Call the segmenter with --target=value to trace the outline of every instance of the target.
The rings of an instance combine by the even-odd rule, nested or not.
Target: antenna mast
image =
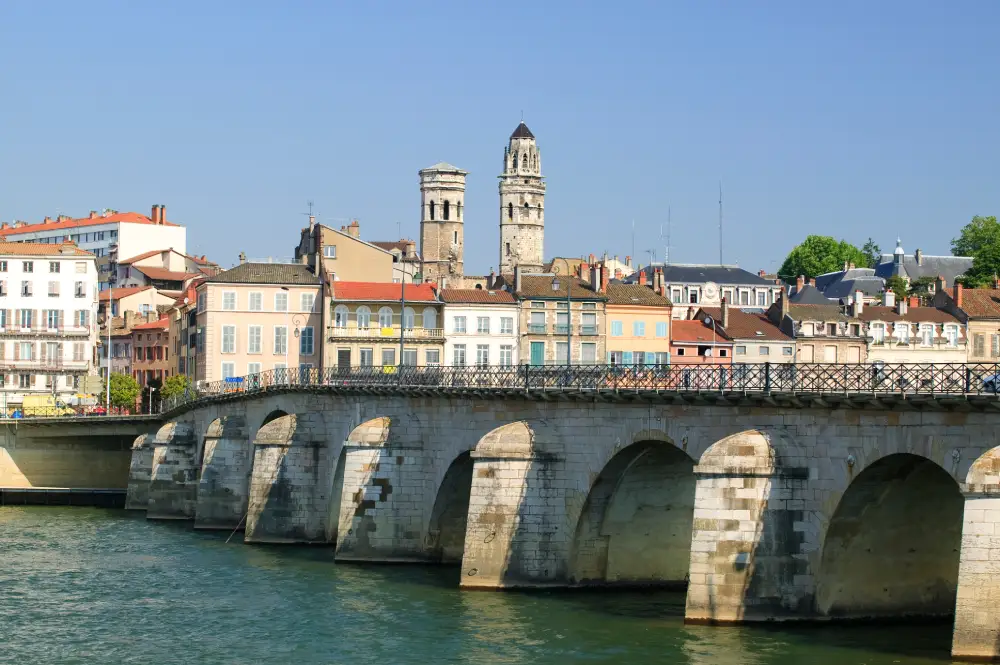
[[[719,185],[719,250],[720,266],[723,265],[723,237],[722,233],[723,215],[723,201],[721,179]]]

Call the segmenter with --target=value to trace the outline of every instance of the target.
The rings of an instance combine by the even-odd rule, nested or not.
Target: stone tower
[[[522,120],[510,137],[509,143],[504,153],[504,166],[499,185],[500,203],[500,274],[511,274],[515,265],[520,265],[523,271],[541,271],[544,261],[544,207],[545,185],[541,171],[541,158],[534,136]]]
[[[421,207],[420,250],[422,261],[422,281],[441,283],[441,278],[460,279],[464,274],[463,256],[464,240],[464,197],[467,172],[449,164],[443,162],[419,171],[421,196]]]

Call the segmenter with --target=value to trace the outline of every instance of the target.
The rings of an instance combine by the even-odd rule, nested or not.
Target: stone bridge
[[[242,529],[247,543],[307,543],[332,545],[337,561],[450,563],[460,566],[462,588],[561,587],[591,585],[674,585],[687,588],[686,621],[711,623],[955,616],[953,654],[986,659],[1000,656],[1000,405],[995,395],[941,400],[902,396],[797,398],[772,395],[635,395],[628,398],[579,395],[572,399],[532,393],[406,391],[288,387],[201,400],[171,412],[158,430],[135,439],[128,486],[128,507],[146,510],[150,519],[193,520],[195,528]]]

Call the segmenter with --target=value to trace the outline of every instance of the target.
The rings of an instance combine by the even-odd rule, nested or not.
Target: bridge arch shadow
[[[816,611],[822,616],[845,619],[947,617],[954,612],[962,534],[964,500],[957,481],[934,461],[912,453],[894,453],[877,460],[855,477],[840,499],[825,535],[816,588]]]
[[[431,561],[446,564],[460,565],[463,557],[474,465],[471,451],[463,451],[451,462],[438,488],[429,521],[426,542],[428,554]]]

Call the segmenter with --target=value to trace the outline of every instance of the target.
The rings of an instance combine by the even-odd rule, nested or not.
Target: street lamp
[[[710,324],[712,328],[711,349],[712,362],[714,365],[715,355],[715,346],[716,328],[714,319],[710,316],[706,316],[705,324]]]
[[[152,413],[154,395],[156,388],[152,386],[148,386],[150,392],[149,399],[149,404],[148,411],[151,416]]]
[[[567,320],[566,329],[567,352],[566,365],[571,367],[571,319],[571,284],[572,286],[571,276],[567,275],[566,288],[566,308]],[[554,275],[552,282],[552,289],[554,293],[559,291],[561,287],[558,277],[559,271],[558,266],[553,266],[552,270]]]

